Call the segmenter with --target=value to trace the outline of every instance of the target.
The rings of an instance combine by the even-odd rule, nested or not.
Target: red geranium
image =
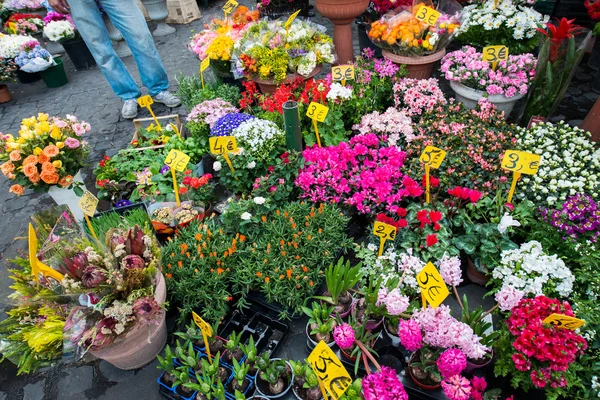
[[[426,238],[426,243],[428,247],[430,247],[437,243],[438,243],[437,235],[435,234],[428,234]]]

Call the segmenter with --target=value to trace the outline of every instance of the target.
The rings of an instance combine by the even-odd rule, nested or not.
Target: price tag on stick
[[[314,371],[321,385],[322,390],[324,389],[334,399],[339,399],[346,391],[352,382],[351,378],[339,359],[331,349],[326,345],[324,341],[320,341],[308,357],[308,362]]]
[[[332,67],[332,79],[335,81],[341,81],[342,86],[345,86],[347,80],[355,80],[355,70],[353,65],[340,65]]]
[[[171,171],[173,182],[174,191],[177,205],[179,208],[180,204],[179,192],[176,177],[176,171],[184,172],[189,162],[190,157],[184,153],[178,150],[173,149],[169,153],[165,159],[165,164],[169,166]]]
[[[563,314],[553,313],[541,322],[545,324],[549,324],[554,325],[560,328],[575,330],[584,325],[586,321],[581,319],[564,315]]]
[[[416,276],[421,291],[423,302],[424,309],[428,302],[433,308],[437,308],[446,298],[449,294],[449,291],[439,272],[433,264],[430,261]]]
[[[319,147],[321,147],[320,136],[319,137],[317,122],[324,122],[325,119],[328,113],[328,107],[321,104],[315,102],[311,102],[308,107],[306,115],[313,120],[313,124],[317,141]]]
[[[431,26],[435,25],[438,19],[441,14],[433,8],[423,5],[418,9],[416,13],[415,18],[426,23]]]
[[[201,61],[200,66],[200,72],[202,88],[204,89],[204,82],[203,73],[210,65],[210,59],[211,58],[207,57],[205,59]]]
[[[139,106],[143,108],[147,108],[159,129],[163,129],[162,128],[160,124],[151,107],[151,106],[154,102],[151,96],[149,95],[144,95],[146,96],[139,97],[137,100]]]
[[[208,356],[209,361],[212,365],[212,356],[211,356],[209,343],[207,338],[213,336],[212,326],[202,319],[199,315],[192,311],[192,315],[194,323],[199,327],[202,333],[206,351]]]
[[[395,240],[397,231],[396,227],[379,221],[375,221],[373,228],[373,234],[380,238],[379,256],[382,256],[383,251],[386,239],[391,241]]]
[[[222,8],[225,16],[225,19],[227,19],[229,14],[231,14],[236,7],[238,6],[238,2],[235,0],[228,0]]]
[[[482,54],[483,60],[491,64],[494,71],[496,70],[498,62],[501,60],[507,60],[509,56],[509,50],[507,46],[501,45],[496,45],[494,46],[488,46],[484,47]]]
[[[290,16],[285,23],[284,26],[286,30],[286,43],[287,41],[289,30],[292,24],[295,19],[299,14],[301,11],[302,10],[298,10],[291,15]]]
[[[218,155],[222,155],[225,159],[233,174],[235,174],[235,170],[228,155],[230,153],[238,151],[237,145],[235,137],[231,136],[221,136],[219,137],[213,137],[209,138],[209,146],[211,153]]]
[[[444,159],[447,152],[434,146],[427,146],[419,158],[420,162],[424,164],[425,168],[426,184],[426,202],[430,204],[430,168],[438,169]]]
[[[60,282],[64,277],[64,275],[53,269],[40,261],[37,256],[37,249],[38,243],[35,231],[32,224],[29,223],[28,235],[29,239],[28,247],[29,253],[29,260],[31,268],[31,273],[35,281],[39,283],[39,275],[41,274],[47,277],[52,278]]]
[[[98,198],[96,198],[90,191],[85,191],[80,200],[78,204],[80,208],[83,212],[88,227],[93,237],[97,240],[99,240],[94,230],[89,217],[93,217],[96,211],[97,206],[99,202]]]
[[[540,167],[541,157],[538,155],[526,152],[514,150],[507,150],[504,155],[501,166],[502,168],[513,172],[513,178],[507,201],[507,202],[511,204],[518,179],[520,178],[521,174],[535,175]]]

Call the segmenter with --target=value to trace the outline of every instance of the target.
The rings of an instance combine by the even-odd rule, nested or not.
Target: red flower
[[[440,182],[440,180],[439,179],[435,177],[430,175],[430,187],[438,187]],[[426,185],[426,177],[425,173],[422,177],[422,185],[425,189]]]
[[[407,214],[407,210],[404,208],[399,207],[396,211],[396,214],[401,217],[405,217]]]
[[[431,220],[431,222],[435,223],[439,222],[442,218],[443,216],[441,212],[437,211],[430,211],[429,216],[429,217]]]
[[[438,243],[437,235],[435,234],[431,234],[426,236],[426,243],[428,247],[430,247],[437,243]]]
[[[469,200],[474,204],[481,199],[483,193],[476,190],[471,190],[469,194]]]
[[[508,202],[504,204],[504,208],[505,207],[511,211],[515,210],[514,209],[514,205],[512,203],[508,203]]]
[[[591,19],[596,20],[600,19],[600,2],[599,0],[595,0],[592,2],[589,0],[585,0],[584,5],[588,11],[588,15],[589,15]]]
[[[406,228],[408,225],[408,223],[406,219],[400,219],[398,222],[398,226],[396,227],[401,228]]]
[[[182,181],[182,184],[187,185],[189,185],[192,179],[190,176],[186,176]]]
[[[428,213],[427,210],[419,210],[416,217],[417,219],[420,223],[420,228],[423,229],[425,225],[427,225],[431,223],[431,222],[427,216]]]
[[[582,33],[582,28],[578,25],[574,24],[575,19],[569,20],[563,17],[559,21],[557,18],[558,24],[555,24],[551,22],[546,23],[546,29],[535,28],[541,33],[551,39],[549,62],[554,62],[567,50],[563,50],[563,53],[559,53],[560,48],[563,41],[571,38],[575,35]]]
[[[105,180],[97,180],[96,182],[96,186],[102,188],[110,181],[107,179],[103,179]]]
[[[283,163],[285,164],[289,164],[289,152],[285,152],[279,157],[281,158]]]
[[[187,193],[188,190],[187,187],[182,186],[182,187],[179,188],[179,194],[183,194],[182,195],[186,193]]]
[[[433,227],[434,231],[438,231],[442,228],[441,227],[439,223],[435,223]]]

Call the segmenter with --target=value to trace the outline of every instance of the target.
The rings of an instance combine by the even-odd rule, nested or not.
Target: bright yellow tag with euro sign
[[[231,136],[222,136],[218,137],[213,137],[209,138],[209,145],[211,153],[216,154],[226,154],[234,152],[237,152],[238,149],[235,137]]]
[[[295,12],[289,17],[284,25],[284,26],[287,30],[291,25],[295,19],[299,14],[301,11],[302,10],[298,10]]]
[[[319,122],[324,122],[328,112],[328,107],[321,104],[315,102],[311,102],[308,107],[306,115],[310,118]]]
[[[185,170],[190,160],[190,157],[184,153],[180,151],[173,149],[169,153],[165,159],[165,164],[171,168],[181,172]]]
[[[543,321],[544,324],[549,324],[553,325],[557,327],[571,330],[575,330],[585,324],[585,320],[580,319],[564,315],[563,314],[553,313],[545,319]]]
[[[148,107],[154,103],[154,102],[151,96],[149,95],[144,95],[146,96],[139,97],[137,100],[139,106],[142,107]]]
[[[341,65],[332,67],[332,78],[334,81],[338,81],[355,80],[355,70],[353,65]]]
[[[375,221],[373,229],[373,233],[374,235],[387,240],[395,240],[397,231],[396,227],[379,221]]]
[[[507,46],[501,45],[496,45],[494,46],[487,46],[483,48],[482,57],[483,61],[490,63],[497,62],[503,60],[507,60],[509,56],[509,50]]]
[[[415,18],[426,23],[431,26],[435,25],[441,13],[432,8],[427,6],[422,5],[417,11]]]
[[[205,59],[201,61],[200,66],[200,71],[203,72],[210,66],[210,59],[211,58],[207,57]]]
[[[94,196],[91,192],[85,191],[81,198],[79,202],[79,206],[84,213],[89,216],[93,217],[96,211],[97,206],[99,202],[98,198]]]
[[[222,8],[225,14],[231,14],[236,7],[238,6],[238,2],[235,0],[228,0],[224,6]]]
[[[30,222],[28,231],[29,241],[28,246],[29,244],[29,260],[31,268],[31,273],[35,281],[39,283],[39,275],[41,274],[48,278],[52,278],[60,282],[64,277],[64,275],[41,262],[37,257],[37,239],[35,231],[32,224]]]
[[[526,152],[513,150],[507,150],[504,155],[502,162],[502,168],[523,174],[534,175],[536,174],[539,168],[541,159],[540,155],[538,155]]]
[[[331,349],[324,341],[320,341],[310,354],[307,360],[324,388],[330,394],[333,399],[339,399],[346,391],[352,382],[352,379],[342,363]]]
[[[433,146],[427,146],[419,158],[420,162],[431,167],[436,169],[440,166],[444,159],[446,155],[446,151]]]
[[[449,295],[449,291],[439,272],[433,264],[430,261],[417,275],[416,277],[422,293],[424,295],[425,299],[433,308],[437,308],[446,298]]]
[[[213,336],[212,326],[205,321],[196,313],[192,311],[192,315],[194,323],[199,327],[201,331],[209,337]]]

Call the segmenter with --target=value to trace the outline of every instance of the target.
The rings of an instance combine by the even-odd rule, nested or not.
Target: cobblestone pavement
[[[97,67],[86,71],[76,71],[66,56],[65,63],[70,83],[62,88],[47,89],[42,81],[27,85],[10,85],[14,100],[0,106],[0,132],[17,134],[21,119],[42,112],[52,115],[73,114],[91,124],[92,132],[88,139],[91,145],[90,166],[83,173],[89,190],[95,191],[91,169],[105,154],[111,156],[128,143],[133,133],[133,126],[131,122],[120,117],[121,101],[115,97],[106,81]],[[156,361],[137,371],[121,371],[104,362],[95,361],[74,366],[49,368],[30,376],[15,377],[16,371],[9,362],[0,363],[0,400],[103,399],[122,399],[143,398],[147,400],[160,398],[154,381],[157,377]],[[6,179],[0,179],[0,203],[3,229],[0,233],[0,311],[6,306],[10,283],[6,269],[7,260],[22,252],[27,247],[23,235],[31,214],[54,204],[48,195],[29,192],[17,199],[8,193],[9,184]],[[220,15],[223,2],[211,2],[209,9],[202,9],[202,18],[187,25],[177,26],[176,34],[156,39],[157,46],[171,80],[171,89],[176,90],[176,78],[179,74],[190,75],[198,72],[198,60],[184,47],[193,30],[200,30],[203,24]],[[584,59],[562,104],[553,120],[565,119],[576,125],[584,118],[598,96],[592,89],[594,82],[600,80],[600,76],[594,77],[595,71],[590,69]],[[186,114],[184,108],[168,109],[158,103],[154,108],[157,115],[166,115],[172,113]],[[124,61],[136,80],[140,82],[133,58],[128,56]],[[317,15],[313,20],[326,26],[330,34],[333,28],[329,21]],[[355,52],[359,52],[355,29]],[[250,5],[251,1],[245,0],[239,3]],[[140,117],[145,117],[147,113],[140,111]]]

